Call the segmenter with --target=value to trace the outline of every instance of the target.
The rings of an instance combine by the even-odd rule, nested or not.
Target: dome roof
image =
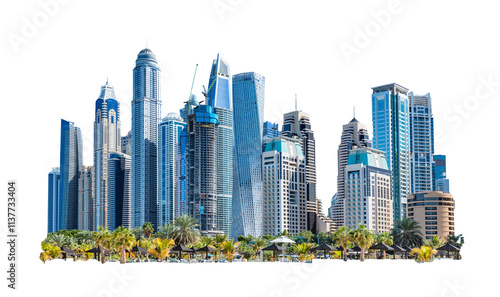
[[[149,66],[158,67],[158,65],[155,54],[149,49],[147,47],[139,52],[136,62],[136,66],[148,65]]]
[[[183,122],[183,120],[178,114],[174,112],[170,112],[164,119],[163,117],[163,122],[175,120],[175,121],[179,121]]]
[[[193,94],[191,94],[189,100],[189,104],[194,106],[198,106],[199,104],[198,99],[197,101],[197,96]]]

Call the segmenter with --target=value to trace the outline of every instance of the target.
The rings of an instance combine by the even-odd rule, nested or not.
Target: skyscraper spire
[[[297,108],[297,94],[295,94],[295,110],[299,110]]]

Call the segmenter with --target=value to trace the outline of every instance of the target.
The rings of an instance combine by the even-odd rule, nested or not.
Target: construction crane
[[[198,64],[196,64],[196,66],[193,78],[192,85],[190,90],[190,94],[188,100],[185,102],[183,103],[186,103],[187,109],[189,113],[190,110],[190,106],[189,101],[191,97],[194,84],[194,83],[196,76]]]
[[[219,71],[216,75],[215,79],[214,79],[210,85],[208,90],[206,90],[204,84],[203,87],[204,91],[202,93],[204,96],[207,102],[208,102],[208,94],[212,88],[217,79],[220,74],[220,73]],[[200,103],[202,102],[204,101],[200,101]]]

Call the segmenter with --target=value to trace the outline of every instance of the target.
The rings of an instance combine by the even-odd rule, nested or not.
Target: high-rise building
[[[92,166],[84,166],[80,172],[79,181],[79,188],[78,211],[78,230],[85,230],[96,231],[96,229],[93,229],[94,224],[93,223],[94,216],[93,216],[94,182],[94,171]]]
[[[455,230],[454,221],[455,202],[453,196],[449,193],[445,193],[438,191],[431,191],[429,192],[423,192],[412,194],[408,197],[408,218],[414,219],[416,221],[420,223],[422,233],[425,237],[425,239],[429,239],[434,236],[436,236],[441,239],[446,239],[449,234],[454,234]]]
[[[131,131],[129,131],[126,135],[121,137],[121,152],[130,156],[131,154]]]
[[[106,228],[110,227],[107,224],[109,215],[108,211],[111,209],[108,205],[109,201],[108,192],[108,161],[110,152],[117,152],[121,151],[120,119],[119,104],[115,95],[114,88],[107,83],[101,87],[100,97],[96,100],[95,107],[94,136],[94,164],[95,184],[93,204],[93,223],[92,230],[97,230],[99,226]]]
[[[217,166],[217,150],[218,116],[213,112],[213,108],[208,105],[200,105],[195,110],[194,114],[189,115],[187,124],[188,130],[187,166],[188,204],[188,211],[191,216],[198,220],[200,231],[219,231],[217,221],[217,172],[219,168]]]
[[[262,142],[264,107],[265,78],[261,75],[253,72],[234,75],[232,81],[234,117],[234,169],[233,173],[232,230],[231,234],[234,239],[240,235],[249,236],[247,235],[262,236]]]
[[[155,229],[158,226],[157,221],[158,214],[157,183],[157,147],[158,127],[161,117],[160,74],[160,69],[154,53],[149,49],[144,49],[139,52],[133,72],[133,100],[131,104],[132,108],[132,127],[131,131],[132,143],[132,216],[132,227],[141,226],[146,222],[152,223]]]
[[[58,213],[57,217],[58,221],[56,231],[63,229],[69,230],[78,228],[78,200],[79,188],[78,184],[80,171],[83,169],[83,161],[82,154],[83,148],[81,130],[71,122],[61,119],[61,134],[60,157],[60,180],[58,208]]]
[[[267,121],[263,123],[263,127],[262,144],[262,152],[264,152],[267,144],[268,140],[279,136],[280,134],[277,123],[272,123],[268,121]]]
[[[304,154],[306,170],[306,200],[308,205],[307,218],[307,230],[316,233],[316,220],[317,214],[314,210],[316,207],[316,188],[315,143],[314,133],[311,129],[309,114],[298,110],[284,114],[284,120],[281,135],[293,138],[295,137],[299,139],[301,144],[302,150]]]
[[[263,175],[263,233],[273,235],[277,234],[285,230],[291,235],[295,235],[302,231],[307,230],[307,224],[306,171],[305,157],[302,151],[300,139],[294,139],[283,136],[269,140],[262,157]]]
[[[48,175],[48,223],[47,232],[49,233],[58,231],[58,212],[59,198],[60,176],[60,169],[57,167],[52,169],[52,170]]]
[[[113,230],[120,226],[131,228],[131,157],[128,155],[116,152],[117,153],[110,153],[109,157],[108,176],[108,207],[107,226],[109,230]]]
[[[430,94],[422,95],[416,95],[411,92],[408,94],[409,104],[410,131],[411,163],[411,192],[414,193],[425,191],[432,191],[433,187],[433,181],[432,170],[434,147],[434,122],[432,112],[432,106]]]
[[[377,233],[386,232],[390,232],[393,226],[393,207],[392,194],[391,175],[384,152],[370,148],[353,148],[349,155],[347,164],[344,171],[345,176],[344,187],[345,198],[344,205],[344,222],[346,227],[351,227],[355,228],[363,223],[368,229]]]
[[[449,193],[450,192],[449,185],[449,179],[447,178],[446,171],[446,155],[434,155],[433,158],[434,162],[433,163],[433,190],[436,191],[441,191],[445,193]]]
[[[349,154],[352,149],[359,148],[371,147],[371,143],[369,139],[368,131],[366,125],[362,124],[354,117],[349,123],[343,126],[340,145],[338,151],[338,165],[337,188],[337,199],[334,204],[332,204],[331,217],[336,227],[344,226],[344,201],[345,195],[344,191],[345,185],[345,169],[348,160]]]
[[[181,214],[180,191],[179,187],[180,183],[180,140],[181,134],[186,126],[185,122],[175,113],[169,113],[162,121],[159,126],[158,145],[158,189],[159,209],[158,226],[170,223],[173,219]]]
[[[187,122],[188,118],[189,115],[194,113],[194,109],[199,105],[199,102],[196,95],[192,94],[191,93],[189,100],[183,103],[185,104],[183,108],[181,109],[180,110],[180,116],[185,123]]]
[[[217,127],[217,175],[217,223],[218,229],[226,234],[231,238],[231,223],[232,201],[233,173],[234,136],[233,131],[232,80],[230,72],[229,64],[217,55],[217,58],[213,62],[209,82],[209,88],[207,92],[207,104],[213,108],[215,113],[218,117],[219,124]]]
[[[373,146],[374,148],[385,152],[389,168],[392,172],[394,215],[394,221],[400,220],[402,217],[406,217],[406,205],[407,197],[411,191],[411,173],[410,150],[410,129],[409,112],[408,89],[394,83],[373,88],[372,101],[373,137]]]

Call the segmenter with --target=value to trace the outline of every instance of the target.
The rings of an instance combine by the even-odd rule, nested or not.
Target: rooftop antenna
[[[353,106],[353,116],[355,119],[355,106]]]
[[[297,108],[297,94],[295,94],[295,110],[299,110]]]
[[[146,39],[146,49],[148,49],[148,39]]]

